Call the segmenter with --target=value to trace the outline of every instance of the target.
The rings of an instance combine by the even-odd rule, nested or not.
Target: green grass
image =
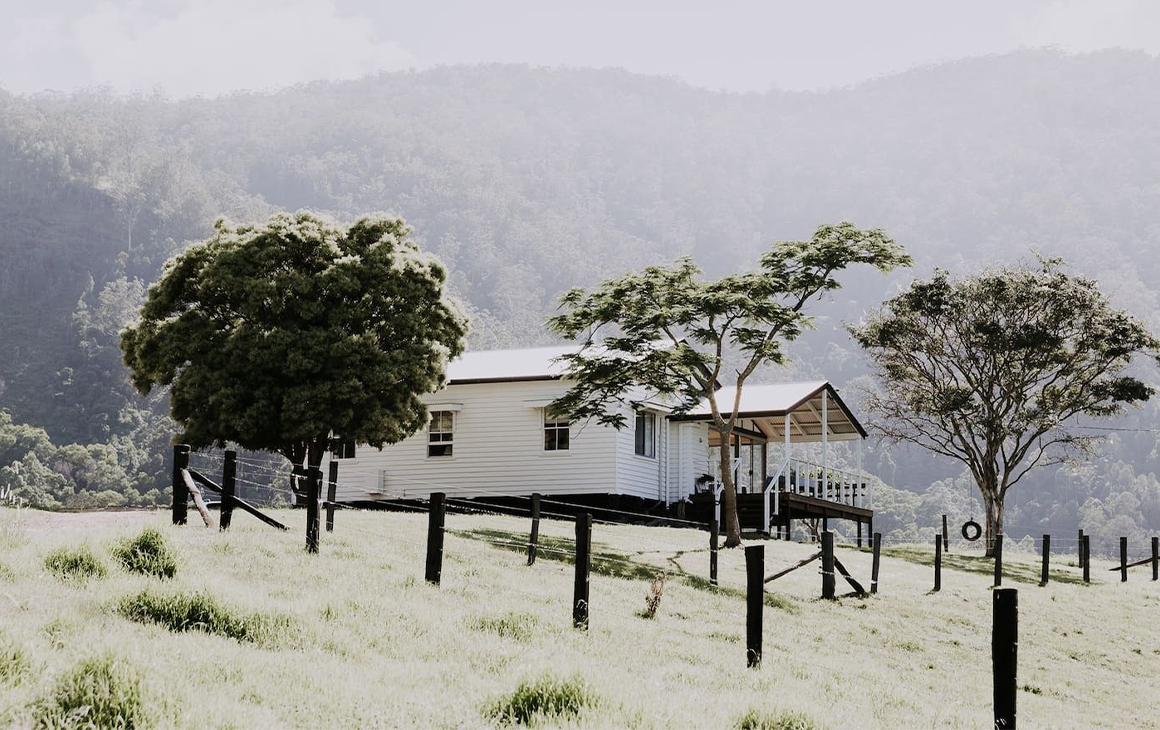
[[[75,548],[63,547],[48,554],[45,559],[44,564],[47,570],[62,581],[84,582],[90,579],[97,579],[104,578],[107,573],[105,566],[93,553],[86,544]]]
[[[155,725],[143,696],[140,675],[127,664],[107,654],[83,660],[57,680],[49,694],[40,701],[33,711],[34,727],[46,730],[83,729],[131,730],[151,727]]]
[[[543,723],[557,723],[562,720],[576,719],[588,707],[597,704],[596,698],[580,677],[558,679],[549,675],[529,682],[523,682],[511,693],[498,699],[485,709],[484,715],[499,724],[537,725]]]
[[[994,560],[980,555],[957,553],[943,553],[943,570],[949,569],[994,577]],[[1037,562],[1029,563],[1004,555],[1003,580],[1008,581],[1036,585],[1041,581],[1041,564]],[[914,546],[882,548],[882,554],[930,567],[933,577],[933,550]],[[1049,579],[1053,582],[1076,584],[1082,584],[1082,574],[1056,567],[1049,569]]]
[[[128,571],[140,574],[166,579],[174,577],[177,569],[176,559],[163,534],[156,529],[147,528],[135,538],[118,541],[113,550],[114,558]]]
[[[906,558],[883,556],[879,592],[871,597],[820,601],[821,578],[817,561],[766,586],[763,664],[758,670],[745,670],[745,560],[739,549],[719,552],[719,586],[709,586],[705,533],[680,528],[595,525],[596,551],[632,570],[592,572],[590,630],[577,632],[571,624],[574,565],[545,552],[529,567],[524,549],[492,544],[495,537],[526,541],[526,518],[449,514],[441,585],[424,582],[426,514],[339,512],[334,533],[323,533],[320,554],[305,554],[301,510],[272,512],[293,530],[281,533],[240,514],[229,532],[170,527],[165,513],[27,514],[1,560],[14,569],[12,580],[0,583],[0,657],[17,644],[15,681],[0,681],[0,727],[26,728],[63,722],[62,704],[49,698],[76,696],[86,682],[109,698],[137,697],[143,725],[180,728],[353,727],[461,728],[522,727],[520,716],[553,728],[737,727],[744,716],[754,728],[800,721],[821,728],[935,727],[967,730],[991,724],[991,572],[944,566],[942,592],[930,595],[933,570],[921,547],[906,548]],[[1012,581],[1019,589],[1019,708],[1024,727],[1160,727],[1160,720],[1140,710],[1139,698],[1151,696],[1160,652],[1160,586],[1133,573],[1126,585],[1095,559],[1090,587],[1055,579],[1046,587]],[[62,546],[109,545],[139,537],[146,527],[161,531],[180,569],[163,583],[120,568],[80,588],[40,568],[47,553]],[[765,548],[765,574],[772,574],[816,552],[817,546],[771,541]],[[669,572],[661,608],[650,621],[637,617],[651,580],[660,569]],[[573,523],[544,519],[540,529],[546,545],[570,548]],[[839,546],[841,562],[868,587],[870,554]],[[94,668],[83,681],[64,680],[91,657],[115,657],[117,680]],[[583,685],[586,702],[573,714],[568,696],[535,690],[551,682]],[[1037,573],[1037,558],[1014,551],[1007,558],[1010,570]]]
[[[31,657],[24,646],[14,641],[4,634],[0,634],[0,684],[17,685],[30,673],[32,666]]]
[[[740,717],[734,726],[738,730],[818,730],[818,727],[809,716],[800,713],[786,712],[769,713],[756,710],[750,710]]]

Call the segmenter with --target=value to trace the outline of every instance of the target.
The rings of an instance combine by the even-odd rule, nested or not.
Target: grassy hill
[[[0,522],[0,726],[52,725],[77,703],[129,713],[141,726],[228,727],[489,727],[528,707],[565,707],[544,722],[567,727],[984,727],[990,725],[990,580],[968,556],[944,572],[942,593],[929,594],[932,572],[918,548],[895,547],[883,560],[879,595],[821,602],[816,563],[770,585],[765,612],[765,659],[760,671],[745,670],[743,553],[721,552],[721,590],[708,589],[706,535],[693,530],[596,525],[590,632],[571,628],[572,567],[566,562],[573,524],[546,520],[541,529],[547,551],[529,568],[520,545],[528,520],[508,517],[449,515],[442,586],[422,581],[426,515],[339,512],[335,534],[324,534],[321,555],[304,554],[301,512],[281,512],[293,531],[280,534],[239,513],[229,535],[193,526],[171,528],[164,513],[57,514],[3,510]],[[1020,582],[1020,719],[1024,727],[1158,727],[1160,718],[1144,715],[1160,659],[1160,587],[1138,568],[1128,583],[1075,584],[1076,569],[1061,555],[1056,578],[1046,589]],[[174,552],[177,573],[168,580],[127,571],[114,556],[120,542],[155,527]],[[809,555],[813,546],[769,541],[766,551],[767,574]],[[653,570],[670,571],[658,613],[653,620],[640,616]],[[841,547],[838,557],[860,578],[868,580],[870,553]],[[45,560],[61,547],[74,553],[85,546],[105,575],[89,561]],[[1025,556],[1019,575],[1034,576],[1033,556]],[[149,618],[187,626],[177,633]],[[1115,575],[1095,565],[1098,580]]]

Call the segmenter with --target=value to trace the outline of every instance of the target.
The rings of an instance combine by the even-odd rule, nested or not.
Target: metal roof
[[[564,371],[564,364],[553,361],[560,356],[577,352],[580,348],[576,345],[556,346],[534,348],[467,352],[448,364],[448,385],[491,382],[504,382],[558,379]]]
[[[744,417],[748,417],[752,414],[779,415],[789,412],[814,395],[827,385],[828,381],[808,381],[804,382],[769,384],[748,384],[742,390],[739,414]],[[723,414],[727,415],[731,413],[736,391],[734,386],[725,386],[716,392],[717,403]],[[711,411],[708,400],[706,399],[686,414],[695,417],[711,416]]]

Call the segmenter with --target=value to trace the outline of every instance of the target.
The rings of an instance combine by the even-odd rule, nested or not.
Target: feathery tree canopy
[[[1097,434],[1077,428],[1078,416],[1105,418],[1122,413],[1127,406],[1147,401],[1155,390],[1126,371],[1136,354],[1156,355],[1160,344],[1140,321],[1111,305],[1094,280],[1066,272],[1060,259],[1042,259],[1036,267],[997,267],[958,281],[939,269],[930,279],[917,281],[849,330],[871,358],[878,386],[867,394],[868,405],[877,415],[870,427],[891,441],[911,443],[964,464],[980,490],[985,507],[988,556],[993,554],[994,535],[1002,533],[1004,500],[1009,490],[1034,468],[1060,462],[1078,452],[1090,449]]]
[[[446,272],[440,262],[407,239],[411,231],[401,219],[368,215],[347,229],[303,211],[293,215],[277,214],[263,225],[230,226],[219,220],[212,237],[169,261],[160,280],[150,288],[138,323],[122,332],[121,345],[135,388],[143,394],[160,385],[170,388],[172,414],[183,430],[178,438],[196,448],[233,442],[244,448],[281,453],[295,465],[318,465],[332,435],[378,446],[399,441],[426,425],[427,412],[419,396],[442,387],[447,360],[462,353],[468,321],[445,291]]]
[[[813,320],[804,310],[809,301],[842,287],[835,275],[853,264],[868,264],[884,272],[912,263],[909,256],[881,230],[861,230],[849,223],[820,226],[809,240],[779,242],[761,257],[759,269],[705,281],[691,258],[680,258],[671,266],[655,266],[605,282],[592,292],[577,287],[564,295],[560,304],[565,311],[549,320],[550,329],[564,337],[583,342],[578,353],[562,357],[568,367],[564,378],[575,381],[567,393],[552,404],[553,409],[577,420],[592,420],[621,429],[627,424],[627,415],[657,397],[672,400],[677,412],[685,412],[706,399],[711,409],[713,427],[728,444],[736,425],[739,402],[745,382],[760,365],[786,363],[783,342],[795,339]],[[719,449],[727,548],[741,543],[729,449]],[[736,385],[734,401],[718,404],[717,388],[726,376]],[[726,359],[731,352],[739,353],[741,367],[726,375]]]

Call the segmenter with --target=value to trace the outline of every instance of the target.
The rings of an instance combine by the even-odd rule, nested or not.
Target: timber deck
[[[777,513],[770,516],[770,528],[787,527],[791,520],[816,519],[842,519],[873,526],[873,510],[786,491],[777,494]],[[742,493],[738,496],[738,515],[742,531],[748,532],[764,530],[764,498],[762,494]],[[700,493],[691,496],[690,519],[708,523],[714,515],[714,496],[710,493]],[[774,510],[774,500],[771,494],[770,511]]]

